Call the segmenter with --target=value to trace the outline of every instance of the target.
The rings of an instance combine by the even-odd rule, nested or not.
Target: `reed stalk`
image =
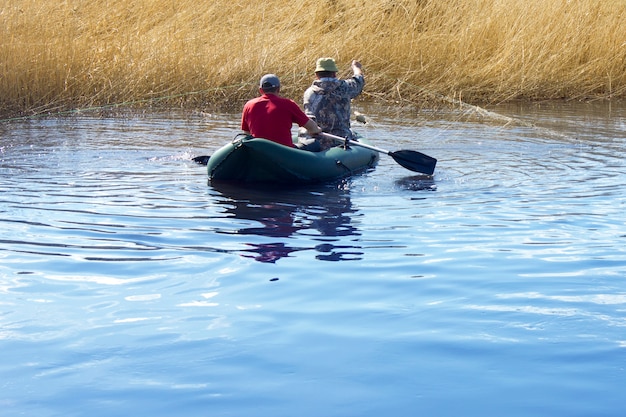
[[[0,114],[35,113],[93,106],[133,105],[236,108],[257,93],[257,81],[263,73],[274,72],[284,81],[283,93],[299,102],[305,88],[311,83],[316,58],[334,56],[342,69],[341,76],[348,76],[350,60],[359,59],[366,69],[367,85],[363,98],[426,103],[441,97],[455,97],[471,103],[499,102],[511,100],[580,99],[620,99],[626,97],[626,0],[327,0],[287,2],[276,0],[260,2],[233,0],[137,0],[131,3],[118,0],[5,0],[0,8]]]

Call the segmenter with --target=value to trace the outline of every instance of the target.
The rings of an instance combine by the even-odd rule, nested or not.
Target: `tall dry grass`
[[[0,113],[35,112],[112,104],[140,104],[199,107],[213,105],[238,107],[246,99],[256,94],[256,82],[263,73],[276,72],[283,80],[285,94],[299,101],[311,79],[315,60],[321,56],[334,56],[349,75],[349,61],[355,57],[363,62],[368,80],[364,97],[419,102],[452,96],[470,102],[491,102],[518,99],[543,99],[624,98],[626,94],[626,0],[303,0],[295,2],[268,0],[261,2],[238,0],[137,0],[131,3],[119,0],[5,0],[0,8]]]

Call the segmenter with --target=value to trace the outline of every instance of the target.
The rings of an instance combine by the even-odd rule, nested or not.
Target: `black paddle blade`
[[[410,150],[399,150],[401,151],[389,152],[389,155],[400,165],[412,171],[432,175],[434,172],[437,161],[436,159],[416,151]]]
[[[198,156],[191,159],[198,164],[207,166],[210,156]]]

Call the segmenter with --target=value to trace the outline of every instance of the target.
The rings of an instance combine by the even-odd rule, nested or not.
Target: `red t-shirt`
[[[267,139],[290,147],[294,147],[291,132],[292,123],[303,127],[308,122],[309,118],[293,100],[281,97],[274,94],[265,94],[247,102],[243,109],[241,125],[241,129],[245,131],[249,131],[253,137]]]

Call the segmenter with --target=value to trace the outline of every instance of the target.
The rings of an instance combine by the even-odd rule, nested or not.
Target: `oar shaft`
[[[405,168],[415,172],[419,172],[431,175],[433,174],[437,161],[436,159],[416,151],[408,150],[403,150],[392,152],[382,149],[357,141],[350,141],[345,138],[326,133],[322,133],[323,136],[340,141],[346,144],[358,146],[389,155],[399,164]]]
[[[321,135],[325,136],[325,137],[340,141],[344,143],[344,145],[347,141],[348,143],[378,152],[390,155],[390,152],[386,150],[375,147],[361,142],[355,141],[350,141],[342,137],[334,135],[327,133],[321,133]]]

